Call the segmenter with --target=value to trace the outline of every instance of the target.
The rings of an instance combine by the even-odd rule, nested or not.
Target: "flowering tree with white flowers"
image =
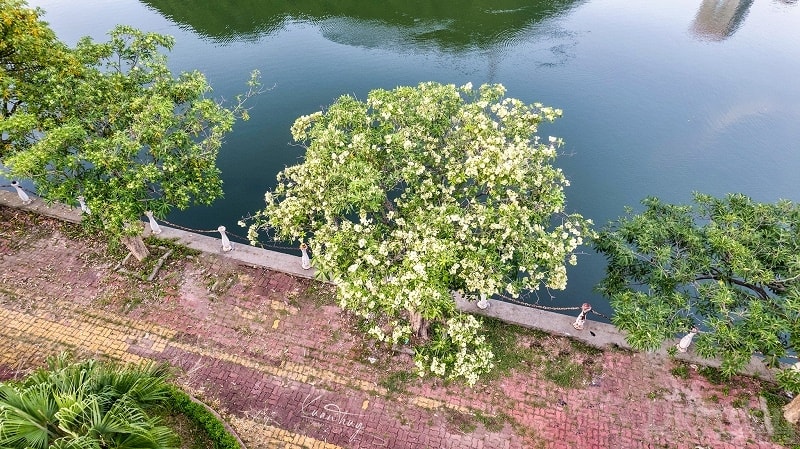
[[[370,336],[393,345],[411,340],[418,344],[415,361],[421,375],[429,372],[450,378],[464,378],[471,384],[492,365],[492,353],[474,317],[457,313],[452,292],[458,291],[470,298],[503,292],[515,296],[526,290],[566,288],[566,263],[576,264],[575,250],[590,231],[591,221],[565,213],[564,187],[569,185],[562,172],[551,165],[562,140],[551,137],[543,141],[536,135],[538,123],[559,117],[562,111],[505,97],[502,85],[462,86],[423,83],[418,86],[372,91],[365,102],[343,95],[329,109],[298,118],[291,129],[294,139],[307,147],[304,162],[281,171],[276,189],[266,193],[266,207],[255,216],[248,233],[254,243],[262,230],[273,229],[278,239],[307,241],[313,255],[312,263],[321,276],[336,283],[341,306],[370,321]]]

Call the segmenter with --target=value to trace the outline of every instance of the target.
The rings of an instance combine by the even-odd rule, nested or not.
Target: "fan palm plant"
[[[176,447],[177,436],[156,418],[147,416],[148,409],[162,404],[168,397],[167,383],[168,373],[166,366],[149,363],[136,366],[124,366],[90,360],[79,363],[70,363],[68,356],[62,355],[48,360],[48,368],[37,371],[21,382],[0,384],[0,448],[41,449],[57,448],[62,449],[110,449],[141,448],[164,449]]]

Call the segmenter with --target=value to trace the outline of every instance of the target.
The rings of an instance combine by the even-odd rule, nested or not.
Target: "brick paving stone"
[[[353,332],[347,316],[334,305],[319,298],[327,292],[324,285],[206,254],[168,261],[154,285],[114,271],[115,259],[109,259],[102,245],[68,238],[52,223],[33,232],[0,235],[0,325],[0,379],[18,377],[43,364],[45,357],[68,349],[80,356],[106,357],[129,362],[151,360],[167,362],[178,369],[178,382],[223,412],[251,448],[379,448],[514,448],[778,448],[753,421],[748,410],[759,407],[756,395],[741,410],[732,406],[733,400],[753,396],[757,385],[746,378],[729,387],[713,385],[693,371],[686,380],[671,375],[671,362],[651,355],[610,350],[583,357],[581,364],[592,374],[591,380],[574,388],[558,387],[536,366],[469,387],[413,378],[398,388],[388,384],[389,373],[412,368],[409,355],[387,353]],[[545,336],[548,348],[569,350],[568,340]],[[0,224],[6,220],[26,220],[24,216],[0,206]],[[559,363],[554,354],[540,363]]]

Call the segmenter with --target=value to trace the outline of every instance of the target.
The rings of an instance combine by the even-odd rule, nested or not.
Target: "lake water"
[[[290,126],[296,117],[321,109],[346,92],[364,99],[369,90],[430,81],[460,84],[503,83],[509,96],[564,109],[564,119],[541,128],[541,134],[563,137],[566,144],[558,162],[573,184],[567,189],[568,211],[580,213],[601,225],[623,214],[624,205],[636,207],[643,196],[654,195],[671,202],[689,202],[693,190],[718,195],[740,191],[759,201],[800,200],[800,6],[793,1],[682,0],[488,1],[287,1],[179,0],[34,0],[29,3],[47,10],[45,17],[62,40],[73,45],[83,34],[104,40],[106,31],[119,23],[175,36],[177,43],[170,57],[174,70],[199,69],[207,75],[217,96],[230,98],[243,91],[251,69],[260,69],[265,85],[273,89],[252,101],[251,121],[238,124],[220,153],[226,197],[211,207],[198,207],[169,216],[170,221],[196,229],[216,229],[220,224],[244,236],[236,222],[263,205],[263,193],[275,184],[275,174],[285,166],[299,162],[303,150],[291,145]],[[588,301],[608,315],[606,300],[591,291],[603,273],[604,259],[587,248],[577,267],[570,268],[568,289],[541,300],[542,304],[572,306]]]

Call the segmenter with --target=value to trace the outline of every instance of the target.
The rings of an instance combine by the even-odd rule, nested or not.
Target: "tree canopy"
[[[562,140],[536,136],[539,123],[562,115],[560,110],[505,97],[502,85],[462,86],[423,83],[415,87],[399,87],[392,90],[372,90],[365,102],[346,95],[325,110],[298,118],[291,129],[295,140],[306,147],[305,160],[278,173],[278,186],[266,194],[266,205],[249,228],[250,239],[257,242],[259,230],[270,230],[280,239],[308,241],[315,269],[336,283],[341,305],[367,320],[370,336],[393,344],[430,337],[430,343],[417,349],[417,365],[421,373],[431,372],[450,377],[463,377],[474,384],[478,373],[491,367],[491,354],[474,317],[455,312],[453,290],[472,297],[546,288],[564,289],[567,281],[565,263],[576,263],[575,252],[591,225],[579,215],[566,215],[564,188],[568,183],[561,171],[551,165]]]
[[[597,288],[610,298],[614,311],[613,323],[627,333],[628,340],[636,349],[653,349],[696,326],[701,330],[696,340],[696,351],[704,357],[722,357],[722,371],[730,376],[742,368],[754,353],[763,355],[767,363],[775,367],[783,357],[796,356],[800,337],[800,206],[786,200],[772,204],[758,203],[741,194],[730,194],[722,199],[696,193],[693,205],[665,204],[655,197],[643,200],[644,212],[636,214],[629,210],[627,215],[607,225],[594,241],[595,248],[608,258],[607,274]],[[779,372],[779,379],[790,390],[800,393],[800,372],[792,369]]]
[[[29,8],[23,0],[0,0],[0,93],[0,121],[7,122],[18,110],[35,114],[34,106],[24,102],[23,98],[30,97],[39,92],[46,80],[48,71],[56,70],[63,76],[76,70],[77,60],[72,58],[68,48],[59,41],[47,24],[40,20],[42,10]],[[27,120],[25,125],[20,124],[15,127],[6,125],[0,135],[0,160],[12,150],[11,144],[21,136],[11,133],[16,128],[22,127],[34,129],[33,120]]]
[[[194,203],[208,204],[223,194],[216,160],[225,135],[230,132],[237,117],[248,118],[243,101],[258,91],[257,71],[252,74],[249,92],[238,97],[229,109],[209,97],[211,89],[204,75],[196,70],[173,76],[168,67],[164,51],[172,48],[174,41],[171,37],[120,26],[111,31],[109,41],[98,43],[83,37],[74,49],[68,49],[58,42],[44,23],[36,20],[39,11],[25,8],[24,3],[14,0],[3,0],[10,9],[2,14],[23,16],[30,26],[15,33],[20,36],[31,29],[40,31],[4,44],[12,55],[6,65],[3,84],[16,89],[16,96],[9,96],[14,112],[3,117],[0,128],[4,141],[1,163],[6,166],[8,177],[32,179],[39,195],[49,200],[73,204],[82,195],[93,214],[88,221],[112,235],[138,234],[141,230],[138,223],[145,211],[153,211],[156,216],[164,216],[173,208],[183,209]],[[56,56],[69,59],[68,71],[59,59],[35,50],[53,45],[60,50]],[[12,25],[11,30],[21,29],[23,25]]]

